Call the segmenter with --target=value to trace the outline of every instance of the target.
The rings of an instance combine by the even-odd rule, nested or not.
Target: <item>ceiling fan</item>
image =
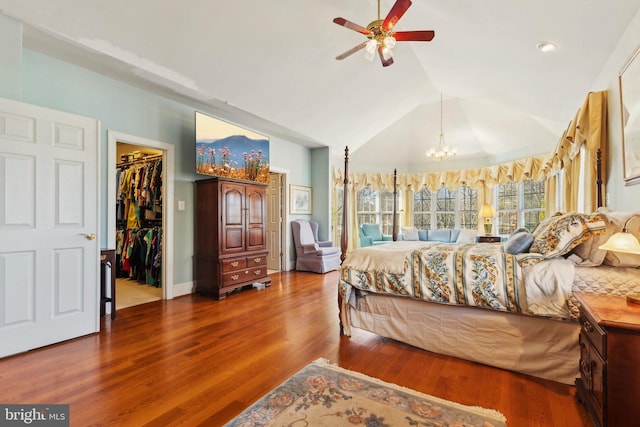
[[[413,3],[409,0],[397,0],[383,21],[380,17],[380,0],[378,0],[378,19],[371,22],[366,28],[340,17],[335,18],[333,22],[339,25],[360,33],[366,35],[369,40],[362,43],[336,57],[337,60],[341,60],[363,49],[366,49],[365,58],[372,61],[376,51],[377,51],[383,66],[386,67],[393,64],[392,49],[398,41],[430,41],[435,37],[435,32],[431,30],[419,31],[406,31],[394,32],[393,28],[411,5]]]

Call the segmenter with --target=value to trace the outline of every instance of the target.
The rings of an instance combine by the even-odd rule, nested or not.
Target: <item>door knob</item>
[[[81,233],[80,235],[84,237],[88,240],[94,240],[96,239],[96,235],[94,234],[89,234]]]

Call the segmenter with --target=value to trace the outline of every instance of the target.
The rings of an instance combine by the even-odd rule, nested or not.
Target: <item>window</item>
[[[456,217],[455,202],[456,192],[443,188],[437,192],[436,201],[436,211],[437,229],[448,228],[455,228],[455,221]]]
[[[388,235],[393,234],[393,192],[386,190],[378,191],[366,188],[359,191],[357,197],[357,223],[360,224],[368,223],[373,224],[381,224],[383,234]],[[399,211],[396,214],[397,223],[399,224]],[[400,194],[398,194],[398,202],[397,207],[400,206]]]
[[[467,186],[463,186],[458,190],[459,198],[459,209],[458,209],[460,221],[460,228],[465,229],[477,229],[478,225],[478,211],[477,192],[469,187]]]
[[[376,211],[377,211],[377,192],[369,188],[364,188],[358,192],[357,199],[357,220],[358,224],[371,223],[378,223]]]
[[[544,180],[536,181],[526,180],[520,183],[513,182],[506,184],[497,186],[498,235],[508,235],[520,227],[524,227],[533,232],[535,228],[544,217],[545,213],[545,189]]]
[[[431,229],[431,202],[432,200],[431,193],[427,188],[414,193],[413,210],[413,226],[420,229]]]
[[[414,193],[413,202],[413,226],[422,229],[447,228],[477,229],[478,213],[477,192],[466,186],[464,186],[455,191],[444,188],[432,193],[429,189],[424,189]],[[435,224],[432,224],[432,219],[435,219]]]
[[[524,227],[531,231],[545,218],[545,188],[544,181],[536,181],[528,180],[523,182],[523,199]]]
[[[507,184],[497,186],[498,196],[497,194],[498,202],[497,200],[498,207],[497,211],[498,215],[498,235],[508,235],[517,229],[518,188],[518,184],[514,182],[511,182]]]

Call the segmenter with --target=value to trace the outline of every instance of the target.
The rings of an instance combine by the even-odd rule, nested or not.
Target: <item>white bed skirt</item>
[[[578,322],[556,320],[469,307],[443,305],[399,297],[370,294],[351,300],[349,316],[350,325],[430,351],[567,384],[573,384],[578,374],[580,353],[578,339],[580,327]],[[344,332],[350,334],[348,326]]]

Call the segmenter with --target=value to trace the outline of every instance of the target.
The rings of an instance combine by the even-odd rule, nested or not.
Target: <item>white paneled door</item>
[[[77,116],[0,98],[0,358],[99,331],[99,250],[96,235],[98,227],[98,156],[99,124],[97,120]]]

